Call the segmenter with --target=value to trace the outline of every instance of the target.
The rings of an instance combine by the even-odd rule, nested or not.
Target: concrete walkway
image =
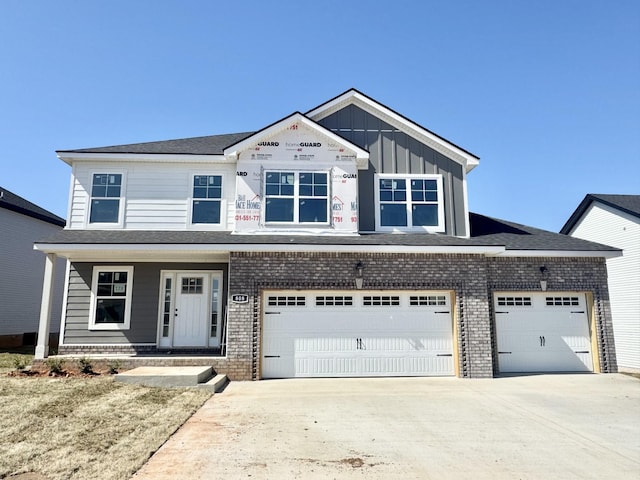
[[[223,393],[213,397],[164,445],[136,475],[134,479],[333,479],[640,479],[640,380],[622,375],[595,375],[585,374],[508,377],[489,380],[464,380],[452,378],[320,379],[277,380],[254,382],[232,382]]]

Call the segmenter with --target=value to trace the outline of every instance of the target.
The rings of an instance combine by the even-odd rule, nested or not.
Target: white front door
[[[587,307],[584,294],[571,292],[548,292],[544,293],[522,292],[501,292],[494,295],[497,339],[500,372],[570,372],[593,371],[593,367]]]
[[[263,316],[262,378],[315,377],[454,375],[452,326],[452,311],[449,292],[293,291],[265,292]]]
[[[222,271],[204,271],[176,272],[164,271],[162,275],[159,311],[159,340],[158,344],[160,348],[181,347],[193,347],[197,348],[220,347],[222,311]]]
[[[208,338],[207,329],[209,305],[209,274],[204,273],[189,273],[177,275],[173,346],[178,347],[206,347]]]

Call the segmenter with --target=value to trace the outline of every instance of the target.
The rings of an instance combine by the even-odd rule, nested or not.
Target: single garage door
[[[591,344],[587,309],[585,295],[576,293],[526,293],[502,292],[495,294],[494,298],[499,366],[500,372],[570,372],[593,371]]]
[[[390,376],[410,376],[453,375],[452,307],[449,292],[293,291],[265,292],[263,300],[262,378]]]

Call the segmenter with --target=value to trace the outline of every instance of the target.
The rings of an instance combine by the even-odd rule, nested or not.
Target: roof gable
[[[238,158],[243,151],[263,147],[293,148],[294,143],[298,150],[302,150],[314,143],[309,141],[313,137],[322,137],[327,139],[327,143],[324,147],[338,151],[346,151],[353,155],[359,168],[367,168],[367,163],[369,156],[368,152],[322,126],[297,111],[255,133],[224,149],[224,156]],[[278,141],[270,141],[277,137],[281,137],[285,134],[292,144],[280,145]]]
[[[640,219],[640,195],[601,194],[587,194],[585,197],[561,229],[560,233],[568,235],[587,212],[592,203],[600,203],[622,212],[623,212]]]
[[[347,106],[353,104],[409,135],[464,166],[467,173],[479,164],[479,157],[467,151],[382,104],[355,89],[351,89],[307,112],[306,116],[318,121]]]

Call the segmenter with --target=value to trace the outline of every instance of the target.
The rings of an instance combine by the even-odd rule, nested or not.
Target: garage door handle
[[[507,314],[510,312],[506,311],[497,311],[494,313],[499,314]]]
[[[512,354],[512,352],[508,351],[510,352],[504,351],[500,351],[497,353],[502,354]]]
[[[451,312],[447,311],[437,311],[433,313],[437,314],[448,314]]]
[[[588,351],[576,351],[573,353],[587,354],[591,352]]]
[[[265,314],[281,314],[281,312],[266,312],[265,310]]]
[[[586,312],[583,311],[571,311],[571,314],[582,314]]]
[[[278,355],[265,355],[264,358],[280,358],[280,356]]]
[[[435,356],[440,357],[452,357],[452,354],[438,354]]]

